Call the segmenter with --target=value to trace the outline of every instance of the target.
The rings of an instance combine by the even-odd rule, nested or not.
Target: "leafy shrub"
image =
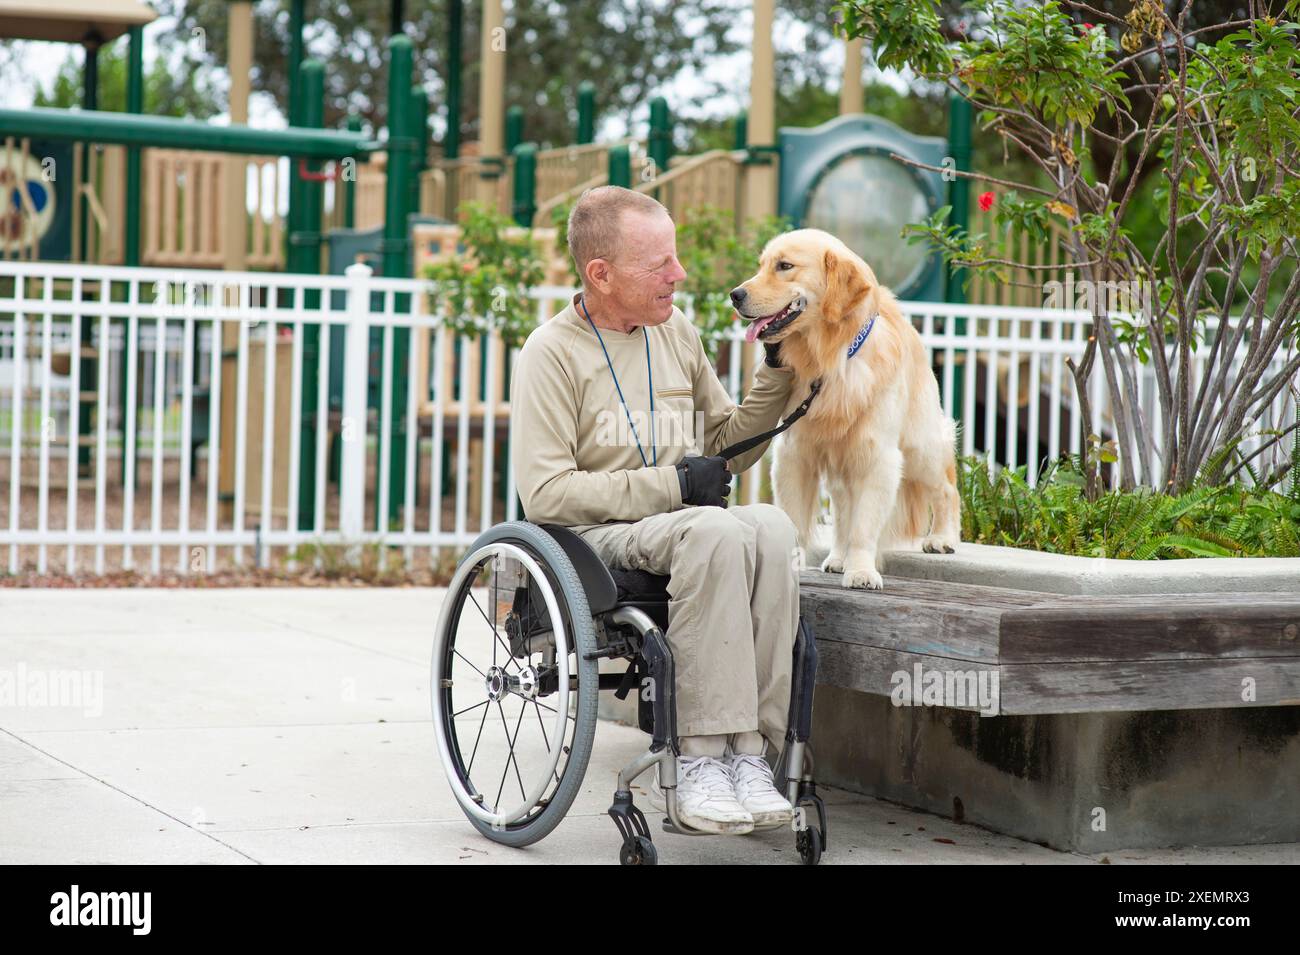
[[[437,283],[429,302],[430,313],[443,316],[446,327],[456,333],[476,336],[485,330],[496,329],[508,347],[521,345],[536,323],[535,305],[527,294],[530,288],[543,284],[545,273],[541,249],[529,230],[517,234],[515,222],[481,202],[466,202],[460,207],[463,251],[455,257],[426,267],[423,276]]]
[[[1081,556],[1143,560],[1217,556],[1300,557],[1300,498],[1293,480],[1290,494],[1239,484],[1215,486],[1199,485],[1178,495],[1160,494],[1145,488],[1104,492],[1094,501],[1087,501],[1079,456],[1067,456],[1046,466],[1035,487],[1028,486],[1025,468],[991,468],[985,459],[972,456],[960,461],[958,481],[962,507],[962,540]]]

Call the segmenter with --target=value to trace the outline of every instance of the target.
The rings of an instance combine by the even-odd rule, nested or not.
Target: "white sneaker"
[[[785,796],[776,788],[772,769],[762,756],[747,754],[729,754],[723,758],[735,781],[734,790],[737,801],[753,817],[755,830],[775,828],[791,824],[794,814],[794,808]]]
[[[737,800],[733,778],[723,760],[707,756],[697,757],[678,756],[677,812],[682,822],[694,829],[718,834],[739,835],[748,833],[754,829],[754,818]],[[659,774],[655,770],[649,794],[650,803],[659,811],[666,812],[666,797],[659,784]]]

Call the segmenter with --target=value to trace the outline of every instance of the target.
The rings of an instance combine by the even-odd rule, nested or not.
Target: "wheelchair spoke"
[[[496,666],[496,647],[499,643],[506,652],[507,665],[514,663],[516,670],[522,669],[514,660],[508,646],[502,641],[500,636],[492,623],[477,602],[472,593],[467,594],[485,621],[492,629],[494,639],[493,650],[493,665]]]
[[[477,707],[486,705],[492,701],[486,699],[481,702],[452,713],[452,717],[454,718]]]
[[[491,708],[486,708],[483,715],[475,742],[470,761],[465,771],[467,782],[472,775],[472,766],[474,761],[485,724],[487,716]]]
[[[494,808],[499,811],[501,798],[510,767],[512,762],[515,768],[522,799],[527,799],[527,795],[522,782],[522,775],[514,751],[514,744],[517,739],[519,730],[522,723],[523,711],[522,706],[516,726],[515,736],[512,740],[503,708],[498,700],[497,705],[501,716],[508,746],[509,752]]]
[[[486,680],[486,675],[480,670],[466,657],[453,647],[452,648],[453,653],[458,656],[477,673]]]
[[[545,722],[542,717],[540,709],[535,710],[538,719],[544,742],[549,753],[550,749],[549,741],[545,727]],[[557,784],[560,784],[560,778],[557,770],[553,769],[552,772]],[[535,707],[537,706],[536,701],[529,701],[534,703]]]

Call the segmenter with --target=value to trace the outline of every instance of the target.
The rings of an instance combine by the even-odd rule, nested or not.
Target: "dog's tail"
[[[904,478],[900,484],[890,521],[883,536],[880,550],[919,550],[921,540],[929,531],[933,517],[930,505],[932,494],[926,487],[917,481]]]
[[[934,444],[932,452],[933,457],[920,468],[921,473],[943,476],[938,482],[927,485],[905,474],[901,481],[890,520],[883,535],[880,551],[891,549],[915,550],[920,548],[921,539],[933,532],[942,532],[947,525],[960,523],[956,513],[947,513],[955,509],[958,499],[956,491],[955,468],[957,425],[951,418],[943,417],[942,422],[942,440]],[[936,508],[940,509],[944,513],[936,513]]]

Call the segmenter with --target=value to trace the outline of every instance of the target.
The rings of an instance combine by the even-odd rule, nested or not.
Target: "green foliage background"
[[[962,508],[962,540],[1080,556],[1143,560],[1200,557],[1300,557],[1300,481],[1292,480],[1288,493],[1238,485],[1199,486],[1177,496],[1157,494],[1147,489],[1108,492],[1088,502],[1077,457],[1066,457],[1049,465],[1032,489],[1026,481],[1026,467],[992,470],[983,458],[971,457],[961,460],[958,477]]]

